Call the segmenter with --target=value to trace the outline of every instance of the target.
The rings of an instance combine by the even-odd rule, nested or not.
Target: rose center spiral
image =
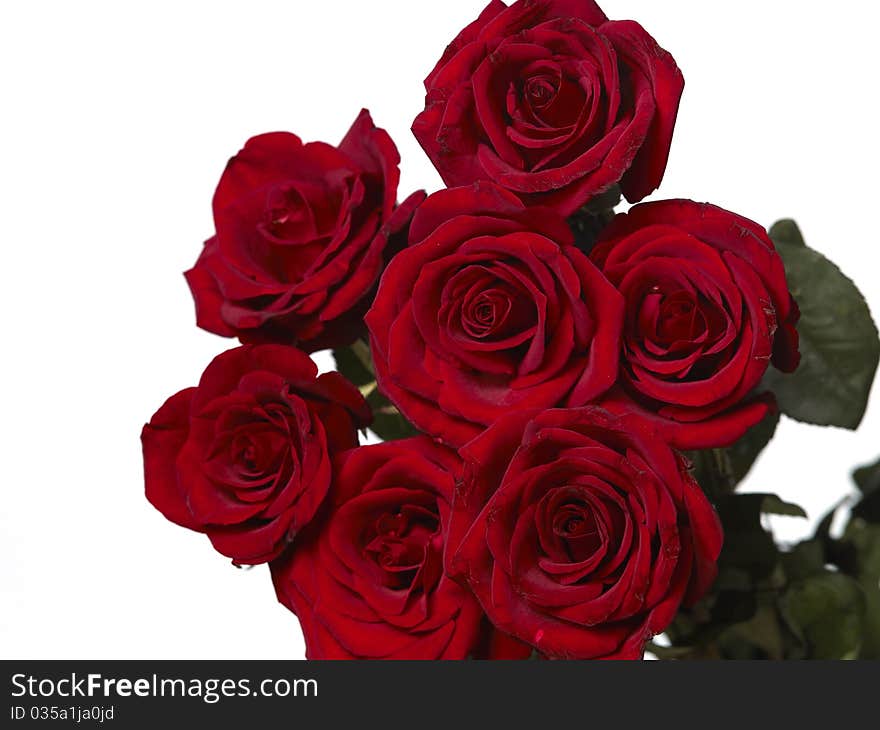
[[[402,588],[411,584],[421,566],[425,563],[432,546],[433,538],[439,529],[439,515],[433,510],[423,506],[411,505],[404,505],[392,508],[378,516],[373,526],[371,539],[366,544],[365,551],[385,574],[385,584],[394,588]]]
[[[586,559],[601,547],[603,538],[594,513],[589,506],[581,502],[574,502],[561,505],[553,516],[552,528],[555,535],[565,543],[568,554],[572,561],[580,561]]]
[[[274,188],[268,196],[265,213],[265,223],[267,228],[273,236],[283,240],[294,240],[300,238],[306,228],[311,229],[313,224],[308,203],[297,188],[291,185],[286,185]]]
[[[546,108],[555,98],[558,92],[559,86],[559,78],[551,76],[547,74],[541,74],[527,79],[524,85],[524,95],[528,103],[532,108],[537,110]]]

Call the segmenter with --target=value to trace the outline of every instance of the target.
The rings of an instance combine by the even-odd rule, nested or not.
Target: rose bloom
[[[396,208],[399,155],[388,133],[374,126],[368,112],[364,109],[337,148],[319,141],[304,145],[296,135],[280,132],[256,136],[227,164],[212,201],[217,235],[208,240],[194,268],[185,274],[195,300],[198,326],[220,335],[237,337],[243,342],[293,344],[307,352],[348,344],[363,333],[362,319],[387,258],[405,242],[407,224],[423,193],[416,193]]]
[[[613,397],[633,398],[647,413],[655,414],[666,437],[680,448],[703,448],[729,445],[774,408],[772,395],[752,396],[771,362],[784,373],[794,371],[799,361],[797,329],[798,309],[788,290],[783,264],[765,230],[760,225],[717,207],[683,199],[642,204],[615,218],[590,256],[623,295],[626,302],[621,374],[622,388]]]
[[[681,604],[697,601],[713,581],[723,537],[717,516],[682,460],[656,433],[650,423],[627,412],[614,413],[592,406],[578,409],[518,412],[501,419],[460,451],[466,467],[463,483],[456,493],[448,546],[448,572],[469,584],[489,618],[499,629],[530,645],[547,658],[586,659],[634,659],[642,656],[646,641],[669,626]]]
[[[311,519],[329,491],[332,454],[358,445],[357,431],[371,422],[371,412],[357,389],[336,372],[319,375],[311,358],[291,347],[266,345],[239,347],[217,356],[204,372],[197,388],[188,388],[169,398],[144,428],[142,435],[147,499],[170,521],[207,534],[216,549],[239,564],[256,564],[276,558]]]
[[[311,538],[285,558],[271,565],[278,598],[300,618],[309,659],[462,659],[472,655],[484,641],[482,612],[472,594],[444,575],[443,559],[455,482],[461,471],[457,453],[440,446],[424,436],[357,448],[338,456],[331,496],[320,526],[313,529]],[[509,654],[511,641],[493,641],[503,654]]]
[[[526,202],[553,206],[567,216],[598,194],[618,184],[629,201],[639,201],[658,187],[664,174],[684,80],[672,57],[634,21],[610,21],[592,0],[519,0],[508,7],[502,1],[492,0],[480,16],[453,40],[425,82],[427,106],[414,122],[412,130],[448,186],[463,185],[480,179],[491,180],[516,193]]]
[[[577,247],[564,220],[549,208],[526,208],[514,195],[486,182],[469,187],[444,190],[431,195],[418,209],[410,229],[410,246],[395,256],[383,276],[375,301],[366,318],[379,387],[417,428],[453,446],[461,446],[511,409],[582,405],[602,395],[616,381],[622,314],[622,298]]]

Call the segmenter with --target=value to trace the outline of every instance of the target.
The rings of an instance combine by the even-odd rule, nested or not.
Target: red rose
[[[687,472],[686,464],[658,437],[649,423],[626,412],[614,414],[594,406],[577,409],[512,414],[502,419],[460,451],[465,463],[464,483],[456,492],[448,550],[448,572],[467,580],[492,622],[500,629],[531,645],[548,658],[639,658],[649,637],[666,629],[683,601],[696,601],[712,583],[722,540],[720,524],[706,497]]]
[[[448,48],[426,81],[426,108],[413,123],[413,132],[448,185],[461,185],[485,178],[515,192],[527,202],[549,205],[568,215],[600,193],[619,183],[628,201],[639,201],[658,187],[664,174],[684,80],[673,59],[634,21],[610,21],[592,0],[519,0],[508,7],[498,0],[492,0],[476,21],[464,29]]]
[[[458,455],[422,437],[356,448],[341,455],[337,461],[332,494],[320,530],[286,559],[271,565],[278,598],[300,618],[309,659],[462,659],[472,654],[480,633],[482,612],[471,594],[444,575],[443,559],[455,482],[460,470]]]
[[[337,372],[317,376],[317,368],[307,356],[291,347],[265,345],[240,347],[221,354],[206,369],[197,388],[188,388],[171,397],[143,429],[146,498],[169,520],[188,528],[206,533],[217,550],[242,565],[266,562],[280,554],[299,530],[309,523],[330,488],[332,454],[357,445],[357,428],[367,426],[372,416],[360,393]]]
[[[788,290],[782,262],[765,230],[758,224],[717,207],[685,200],[671,200],[640,205],[617,217],[604,232],[590,257],[626,298],[621,378],[626,392],[648,412],[656,414],[667,438],[679,448],[703,448],[729,445],[766,415],[773,406],[772,396],[750,397],[771,362],[786,373],[794,370],[799,362],[797,330],[798,309]]]
[[[419,429],[455,446],[461,446],[511,409],[582,405],[600,396],[616,379],[623,301],[574,243],[566,222],[549,208],[526,208],[515,196],[487,182],[470,187],[435,192],[421,205],[412,222],[409,246],[395,257],[384,274],[373,306],[367,317],[379,387]]]
[[[242,342],[295,344],[306,352],[348,344],[362,332],[362,318],[387,258],[405,242],[405,228],[423,193],[414,194],[396,209],[399,155],[388,133],[375,127],[367,110],[363,110],[337,149],[320,141],[304,145],[296,135],[278,132],[254,137],[230,160],[216,190],[213,203],[216,236],[207,241],[198,262],[185,274],[195,300],[198,326],[222,336],[237,336]]]

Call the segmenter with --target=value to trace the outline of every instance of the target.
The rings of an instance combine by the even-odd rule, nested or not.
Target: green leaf
[[[398,410],[379,390],[368,345],[363,340],[358,340],[352,346],[332,351],[338,371],[359,388],[373,412],[373,422],[369,429],[385,441],[402,439],[417,435],[419,433],[404,417]]]
[[[772,535],[762,524],[762,514],[778,514],[796,516],[805,516],[804,511],[799,507],[785,503],[778,496],[770,494],[750,493],[727,495],[717,500],[716,505],[724,530],[725,538],[718,564],[720,575],[744,573],[749,576],[753,584],[770,579],[780,561],[780,554]]]
[[[732,574],[730,570],[722,570],[710,593],[692,607],[680,610],[673,622],[667,629],[665,633],[674,647],[688,647],[695,658],[709,654],[718,654],[712,646],[730,627],[752,620],[759,608],[757,599],[758,593],[748,574],[742,572],[742,588],[727,588],[722,585],[730,583],[725,577],[725,573]]]
[[[760,454],[774,436],[780,417],[779,412],[774,412],[750,429],[740,439],[727,449],[732,467],[734,477],[738,484],[746,477]]]
[[[880,459],[874,464],[859,468],[853,474],[853,478],[862,493],[863,497],[852,509],[853,516],[861,518],[873,524],[880,524]]]
[[[762,513],[767,514],[806,518],[809,516],[800,506],[785,502],[775,494],[764,495],[760,508]]]
[[[825,569],[825,550],[822,541],[813,539],[800,542],[787,552],[782,554],[782,561],[785,572],[789,579],[794,580],[803,579],[815,574],[822,573]]]
[[[600,215],[611,211],[621,202],[622,196],[622,192],[620,186],[616,184],[610,188],[592,198],[586,205],[582,207],[578,213],[582,215]]]
[[[832,263],[820,254],[805,246],[781,240],[775,245],[783,259],[790,289],[801,310],[801,317],[798,328],[802,358],[799,368],[792,374],[783,374],[771,368],[765,377],[764,386],[775,393],[783,413],[802,422],[855,429],[862,420],[880,356],[880,339],[866,303],[856,286]]]
[[[750,591],[753,587],[753,583],[751,577],[747,572],[735,567],[720,570],[714,584],[715,589],[722,592],[745,592]]]
[[[775,660],[784,659],[784,643],[783,634],[778,615],[771,604],[766,604],[758,607],[757,611],[748,621],[737,624],[728,629],[722,640],[727,653],[737,645],[744,642],[759,649],[767,659]],[[741,653],[741,658],[753,658],[753,652],[747,651]]]
[[[690,465],[690,472],[703,491],[712,501],[716,501],[724,496],[733,492],[736,485],[732,477],[732,470],[725,449],[708,449],[696,451],[686,451],[685,455]]]
[[[794,582],[780,599],[780,611],[789,627],[806,648],[808,657],[812,659],[851,659],[857,657],[861,645],[865,612],[865,598],[860,586],[851,578],[838,572],[827,572]]]
[[[853,572],[864,593],[866,605],[865,621],[860,659],[880,659],[880,527],[857,518],[850,521],[842,538],[842,542],[850,547],[855,555],[855,568]]]
[[[352,383],[359,387],[367,386],[376,381],[368,346],[362,341],[358,340],[351,346],[335,350],[332,353],[336,365],[336,369]]]
[[[656,656],[660,660],[674,660],[686,657],[694,651],[694,647],[684,646],[663,646],[650,641],[646,646],[646,650]]]
[[[858,468],[853,473],[853,478],[862,493],[867,496],[880,489],[880,459],[872,464]]]
[[[419,434],[418,430],[411,425],[398,410],[378,389],[374,389],[367,397],[367,402],[372,409],[374,418],[370,429],[379,437],[386,441],[408,438]]]
[[[866,496],[853,506],[852,511],[853,516],[861,518],[873,524],[880,524],[880,490],[876,490],[869,495]]]
[[[718,564],[720,572],[735,569],[747,573],[754,583],[768,578],[773,572],[777,565],[779,554],[772,536],[762,525],[761,518],[764,501],[770,495],[760,494],[730,494],[717,500],[716,507],[723,526],[725,538]]]
[[[716,501],[724,496],[732,493],[737,485],[733,477],[732,468],[726,449],[705,449],[707,450],[689,451],[684,453],[690,465],[690,472],[703,491],[712,501]]]
[[[783,219],[776,222],[769,230],[769,237],[777,244],[781,242],[785,244],[789,244],[802,247],[806,245],[803,236],[797,223],[792,219]]]
[[[592,199],[588,204],[570,216],[567,222],[574,235],[577,246],[585,253],[589,254],[602,231],[614,218],[614,209],[621,201],[621,189],[616,185]]]
[[[774,435],[780,417],[777,412],[767,416],[759,423],[750,429],[736,442],[728,448],[685,452],[691,463],[693,476],[708,495],[713,496],[732,492],[747,475],[760,454]]]

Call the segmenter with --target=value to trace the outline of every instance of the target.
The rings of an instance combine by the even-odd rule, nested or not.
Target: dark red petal
[[[507,9],[505,3],[500,0],[490,0],[486,7],[482,10],[478,18],[464,28],[447,47],[433,70],[426,78],[424,82],[425,88],[429,90],[433,87],[435,78],[440,69],[465,46],[477,39],[478,35],[490,20]]]
[[[724,537],[722,526],[717,514],[700,487],[682,467],[682,474],[685,484],[685,500],[690,528],[694,544],[694,562],[693,571],[684,600],[686,605],[692,605],[704,595],[714,581],[717,574],[717,560],[720,554]]]
[[[385,220],[390,216],[396,202],[399,179],[399,169],[400,157],[397,149],[388,133],[375,125],[368,110],[363,109],[337,148],[350,157],[361,169],[363,173],[376,177],[382,186],[382,216]]]
[[[493,627],[486,631],[487,636],[483,637],[484,646],[475,658],[493,660],[526,660],[531,658],[534,651],[533,647]]]
[[[658,188],[665,171],[680,101],[684,86],[684,79],[673,58],[635,21],[612,21],[602,25],[601,32],[610,39],[619,55],[651,81],[655,111],[644,141],[635,159],[621,181],[622,190],[629,202],[637,202]]]
[[[515,195],[491,183],[479,183],[469,186],[445,189],[434,193],[425,200],[414,215],[410,229],[410,244],[416,243],[423,240],[437,229],[441,224],[458,216],[476,216],[496,213],[501,217],[515,216],[524,210],[524,206]]]
[[[178,479],[176,459],[188,436],[191,402],[196,389],[190,388],[179,392],[167,400],[143,429],[141,437],[143,448],[146,496],[149,502],[172,522],[193,530],[202,531],[204,527],[194,518],[187,505],[187,501]]]
[[[264,370],[274,373],[292,381],[314,381],[317,374],[317,367],[307,355],[296,348],[279,345],[246,345],[226,351],[215,357],[205,370],[200,380],[198,390],[193,400],[193,412],[198,413],[204,405],[218,395],[225,395],[235,390],[240,379],[249,372],[257,370]]]
[[[547,4],[546,14],[548,18],[578,18],[592,26],[600,26],[609,19],[594,0],[550,0]]]
[[[205,531],[215,549],[220,553],[230,558],[238,565],[255,565],[269,562],[280,555],[293,537],[288,519],[281,518],[261,524],[245,523],[223,527],[208,527]]]
[[[210,332],[227,337],[235,336],[235,330],[228,325],[221,317],[221,310],[224,299],[221,293],[216,280],[205,263],[206,259],[214,255],[216,250],[216,238],[211,238],[205,244],[202,252],[194,267],[184,274],[193,296],[196,310],[196,318],[197,326]]]
[[[615,388],[602,399],[601,405],[614,411],[627,411],[637,414],[651,424],[669,444],[678,449],[687,450],[710,448],[720,448],[729,446],[743,436],[748,429],[760,422],[767,414],[775,410],[775,400],[771,394],[759,395],[735,407],[712,416],[704,420],[687,422],[668,417],[663,410],[653,411],[646,406],[639,404],[619,389]]]

